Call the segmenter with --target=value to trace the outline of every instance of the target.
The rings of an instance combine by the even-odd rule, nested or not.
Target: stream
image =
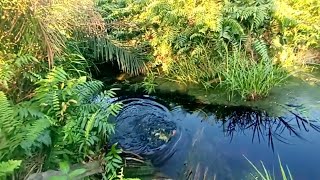
[[[194,92],[190,91],[182,93],[170,90],[166,92],[161,91],[161,87],[158,87],[160,93],[150,96],[134,94],[123,96],[118,100],[124,103],[124,107],[116,118],[116,133],[113,139],[118,142],[122,148],[141,155],[151,160],[157,171],[169,179],[183,179],[198,180],[210,179],[226,180],[253,179],[256,173],[248,161],[249,160],[262,170],[260,160],[275,175],[276,179],[281,179],[281,174],[279,166],[279,157],[283,166],[287,165],[295,179],[320,179],[320,175],[318,165],[320,161],[320,123],[318,122],[320,97],[319,84],[306,82],[293,78],[287,83],[271,92],[270,97],[257,102],[245,102],[248,104],[240,104],[221,103],[214,93],[209,91],[196,92],[202,95],[197,97]],[[139,177],[143,179],[158,179],[154,177]]]

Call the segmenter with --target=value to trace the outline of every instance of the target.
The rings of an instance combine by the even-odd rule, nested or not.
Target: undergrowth
[[[318,26],[319,14],[319,2],[315,0],[304,1],[300,0],[263,0],[255,1],[251,0],[239,1],[230,0],[224,1],[165,1],[161,0],[131,1],[113,0],[102,3],[100,9],[104,14],[105,19],[112,23],[109,29],[111,36],[128,44],[140,46],[144,45],[146,53],[152,56],[152,60],[148,65],[149,69],[158,72],[159,76],[184,84],[192,83],[202,85],[206,88],[214,88],[220,83],[227,83],[229,87],[236,87],[239,95],[246,99],[250,96],[256,96],[248,99],[255,99],[266,96],[269,92],[282,78],[278,78],[280,72],[287,73],[284,77],[291,74],[304,64],[317,63],[319,58],[319,48],[320,30]],[[233,53],[233,49],[240,49],[241,54],[246,54],[247,58],[243,58],[247,67],[241,70],[252,70],[258,68],[254,73],[263,73],[264,75],[245,76],[248,78],[260,77],[243,85],[239,82],[240,77],[236,77],[229,74],[228,66],[225,66],[226,57]],[[268,67],[266,72],[261,72],[264,66]],[[267,74],[272,76],[267,79],[262,78]],[[236,89],[229,89],[231,93]],[[233,85],[229,83],[238,83]]]
[[[106,31],[106,23],[96,8],[96,2],[92,0],[72,0],[68,1],[62,0],[51,1],[29,0],[0,0],[0,142],[0,179],[23,179],[32,174],[50,170],[57,170],[60,163],[66,161],[71,164],[80,164],[98,161],[101,169],[98,173],[103,174],[106,179],[111,179],[116,177],[122,166],[122,162],[117,154],[121,152],[114,146],[109,150],[108,138],[114,131],[114,125],[108,121],[110,116],[115,116],[121,108],[121,103],[109,103],[108,99],[113,98],[115,94],[114,90],[104,91],[103,82],[92,80],[90,69],[96,61],[92,61],[91,57],[106,61],[115,61],[123,71],[134,74],[141,71],[145,67],[143,62],[129,49],[110,39]],[[65,174],[75,176],[76,172],[65,172]],[[94,97],[101,100],[93,101]]]

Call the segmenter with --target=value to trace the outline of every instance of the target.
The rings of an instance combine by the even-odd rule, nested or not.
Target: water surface
[[[273,89],[269,97],[256,102],[226,101],[224,97],[215,90],[209,91],[189,86],[187,91],[169,83],[165,83],[158,88],[158,93],[151,98],[141,97],[137,98],[139,108],[134,108],[135,104],[131,104],[136,111],[126,114],[133,117],[136,112],[140,117],[153,117],[149,114],[160,114],[164,112],[176,125],[178,133],[171,137],[166,150],[156,154],[156,158],[152,157],[157,170],[163,174],[173,179],[224,179],[229,180],[250,179],[250,173],[254,173],[253,169],[245,158],[246,157],[259,167],[260,160],[271,171],[275,170],[275,176],[279,179],[280,172],[278,160],[279,155],[283,165],[288,165],[295,179],[320,179],[320,174],[318,166],[320,159],[320,123],[318,122],[320,97],[319,86],[293,78],[283,86]],[[174,130],[170,129],[169,135]],[[148,122],[152,123],[152,118]]]

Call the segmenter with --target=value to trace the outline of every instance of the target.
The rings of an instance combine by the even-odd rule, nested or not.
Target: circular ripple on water
[[[116,118],[115,135],[111,138],[112,142],[118,142],[121,148],[127,151],[130,151],[137,154],[156,158],[158,162],[163,160],[167,158],[166,156],[170,156],[173,152],[171,148],[174,143],[175,145],[179,135],[176,123],[172,119],[171,112],[164,106],[150,99],[140,98],[131,98],[120,101],[124,103],[123,109],[119,113]],[[158,156],[162,156],[161,158]]]

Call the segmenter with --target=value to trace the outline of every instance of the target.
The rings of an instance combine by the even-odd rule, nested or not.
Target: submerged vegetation
[[[251,174],[252,178],[255,179],[270,180],[274,180],[276,179],[274,173],[273,171],[273,176],[270,171],[267,170],[263,162],[261,162],[261,164],[262,170],[260,170],[249,160],[245,157],[247,160],[251,165],[253,167],[257,174]],[[284,168],[281,162],[280,158],[278,158],[279,160],[279,167],[281,172],[281,176],[283,180],[294,180],[294,179],[287,165],[286,168]]]
[[[106,179],[123,179],[121,150],[107,141],[114,131],[114,126],[109,120],[121,110],[122,104],[109,101],[116,96],[115,89],[105,90],[103,82],[94,79],[91,75],[105,69],[99,69],[99,64],[109,62],[122,71],[131,75],[145,75],[144,81],[137,85],[146,89],[146,93],[154,93],[157,87],[156,78],[163,78],[187,85],[191,83],[200,84],[207,88],[223,87],[233,96],[239,96],[245,100],[255,100],[267,96],[272,88],[285,82],[286,78],[303,66],[309,64],[317,64],[320,58],[320,2],[316,0],[245,0],[241,1],[231,0],[144,0],[138,1],[130,0],[0,0],[0,179],[13,178],[21,179],[32,174],[60,168],[63,178],[70,178],[87,175],[94,175]],[[68,164],[79,165],[98,162],[98,167],[90,174],[87,169],[71,169]]]

